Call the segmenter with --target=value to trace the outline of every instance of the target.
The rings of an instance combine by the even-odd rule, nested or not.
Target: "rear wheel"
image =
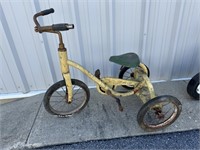
[[[181,112],[182,106],[179,100],[172,96],[167,95],[163,96],[159,96],[152,99],[145,103],[141,108],[138,113],[137,118],[138,123],[142,129],[143,128],[144,130],[151,131],[163,128],[168,126],[174,122],[177,119]]]
[[[119,74],[119,78],[122,79],[130,80],[134,78],[134,70],[135,68],[126,67],[122,67],[122,68]],[[135,87],[132,86],[122,85],[124,88],[128,89],[132,89]],[[144,66],[146,67],[147,73],[148,78],[150,76],[150,72],[148,67],[145,65]]]
[[[51,114],[56,115],[67,116],[76,113],[80,112],[87,104],[89,100],[90,94],[88,87],[82,81],[74,79],[72,79],[72,86],[73,92],[72,103],[68,103],[68,97],[67,88],[64,80],[58,82],[51,86],[47,91],[44,97],[43,101],[45,109]]]

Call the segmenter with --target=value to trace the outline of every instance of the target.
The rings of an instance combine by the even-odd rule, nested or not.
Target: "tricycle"
[[[59,45],[58,52],[63,80],[60,81],[52,85],[46,92],[43,99],[44,106],[47,112],[53,115],[56,115],[60,117],[67,117],[79,112],[86,106],[90,98],[90,91],[87,85],[83,82],[77,79],[72,79],[71,76],[69,67],[73,67],[80,71],[96,83],[96,87],[98,92],[105,95],[111,96],[117,103],[119,110],[123,111],[123,107],[119,98],[132,95],[137,95],[143,103],[143,105],[140,109],[137,115],[137,121],[141,128],[148,131],[152,131],[157,129],[161,129],[170,125],[177,119],[180,114],[181,110],[181,103],[176,97],[168,95],[156,96],[154,89],[151,83],[149,78],[150,72],[147,66],[141,62],[137,54],[132,52],[110,57],[110,61],[115,63],[121,65],[121,69],[118,77],[101,77],[99,68],[96,70],[94,74],[91,73],[79,64],[73,61],[68,59],[67,50],[64,45],[61,31],[66,31],[74,28],[74,24],[63,23],[46,26],[41,26],[38,21],[36,17],[48,15],[55,12],[53,8],[39,12],[35,14],[33,18],[36,25],[35,27],[35,31],[41,33],[45,32],[57,34],[59,39]],[[119,87],[123,87],[127,89],[120,92]]]

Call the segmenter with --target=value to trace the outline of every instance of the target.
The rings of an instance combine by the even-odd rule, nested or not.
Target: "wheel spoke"
[[[51,102],[59,102],[61,100],[51,100]]]
[[[129,74],[133,73],[129,70],[128,70],[124,73]]]
[[[64,93],[66,93],[66,90],[63,89],[63,87],[61,88]]]
[[[65,97],[57,91],[55,92],[62,97]]]
[[[162,104],[162,106],[166,106],[166,105],[170,104],[170,102],[166,102],[168,103]]]
[[[171,109],[172,111],[172,108],[170,108],[163,114],[165,115],[170,112]]]
[[[72,105],[78,106],[78,104],[74,103],[69,104]]]
[[[86,96],[83,96],[73,99],[73,101],[82,100],[80,98],[84,97]]]
[[[131,68],[125,67],[121,69],[119,76],[119,78],[127,80],[131,80],[134,79],[134,75],[133,77],[134,72],[134,68]],[[134,89],[134,86],[123,85],[121,85],[127,89]]]
[[[62,102],[64,102],[62,100],[64,100],[64,97],[60,102],[57,103],[52,106],[52,107],[56,106]]]
[[[77,94],[80,89],[80,87],[73,95],[73,96]]]
[[[65,103],[61,106],[60,110],[63,110],[63,108],[67,107],[67,104]]]
[[[57,96],[53,95],[55,96],[50,96],[53,97],[64,97],[62,96]]]

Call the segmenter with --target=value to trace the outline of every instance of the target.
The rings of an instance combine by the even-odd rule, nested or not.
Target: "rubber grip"
[[[48,9],[47,9],[40,12],[42,16],[47,15],[51,13],[54,13],[54,9],[52,8]]]
[[[52,29],[55,31],[63,31],[68,30],[67,25],[68,24],[54,24],[53,26],[52,24]]]

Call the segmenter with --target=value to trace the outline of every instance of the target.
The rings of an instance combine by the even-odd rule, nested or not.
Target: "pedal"
[[[96,76],[99,80],[100,78],[100,70],[98,68],[95,72],[95,78]]]

